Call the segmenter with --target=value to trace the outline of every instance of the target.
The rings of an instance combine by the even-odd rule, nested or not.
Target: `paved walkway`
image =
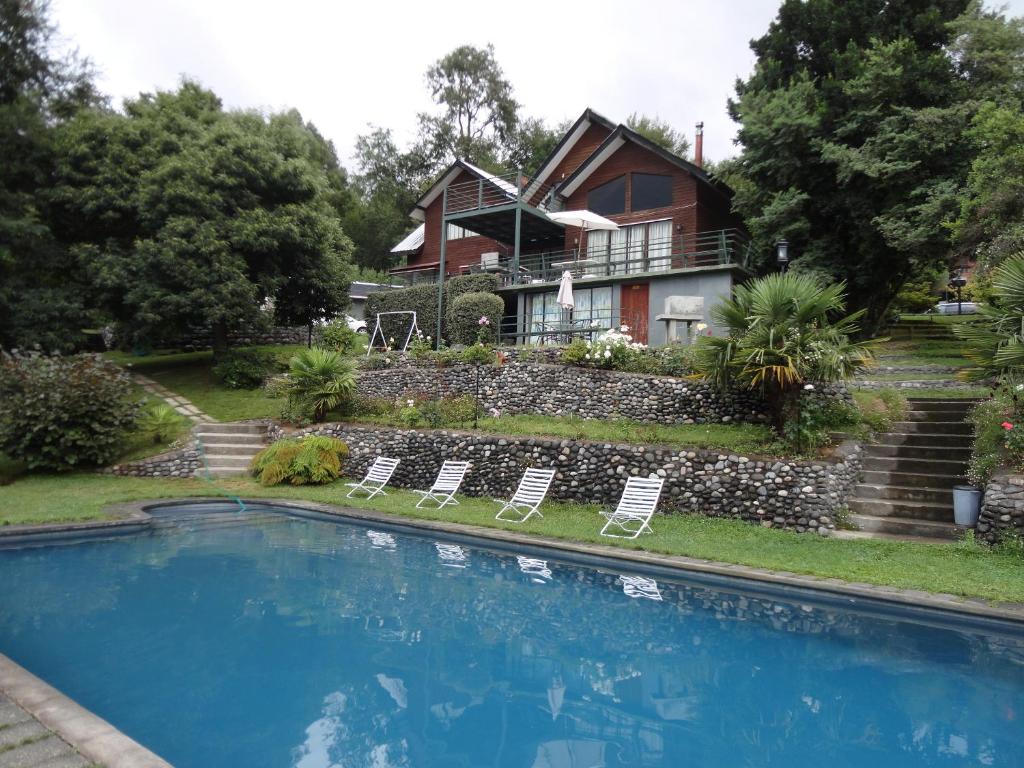
[[[83,768],[95,766],[26,711],[0,693],[0,768]]]
[[[155,380],[138,373],[133,373],[131,378],[149,394],[164,400],[174,408],[176,412],[188,418],[194,423],[211,423],[217,421],[201,411],[187,399],[169,390]]]

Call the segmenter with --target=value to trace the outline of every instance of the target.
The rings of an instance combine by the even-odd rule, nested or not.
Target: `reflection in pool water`
[[[0,650],[182,768],[220,766],[319,768],[477,766],[584,768],[631,766],[1024,766],[1024,640],[1019,636],[962,631],[922,621],[902,621],[628,573],[621,565],[607,571],[537,557],[537,553],[510,554],[351,524],[297,518],[257,508],[242,514],[189,506],[187,513],[160,513],[168,522],[156,533],[58,546],[0,550]]]

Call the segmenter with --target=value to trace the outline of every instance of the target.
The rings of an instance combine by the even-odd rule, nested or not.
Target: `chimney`
[[[696,124],[696,132],[694,156],[694,164],[701,169],[703,166],[703,129],[704,125],[702,121]]]

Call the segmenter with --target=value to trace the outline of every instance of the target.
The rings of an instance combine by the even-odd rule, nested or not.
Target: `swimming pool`
[[[583,565],[543,550],[501,551],[397,529],[303,516],[264,506],[239,514],[222,505],[192,505],[154,510],[161,523],[152,532],[53,545],[0,549],[0,650],[180,768],[223,766],[302,768],[529,766],[533,768],[585,768],[631,766],[1024,766],[1024,635],[1010,627],[979,622],[944,624],[933,614],[915,611],[900,616],[749,589],[742,583],[673,580],[621,564]]]

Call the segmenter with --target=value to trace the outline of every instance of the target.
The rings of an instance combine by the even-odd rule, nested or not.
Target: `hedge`
[[[378,292],[368,295],[364,314],[371,332],[377,313],[396,311],[416,311],[418,327],[424,335],[435,336],[437,327],[437,306],[438,292],[437,285],[423,285],[399,290]],[[494,293],[499,283],[497,275],[476,274],[454,277],[445,282],[444,292],[445,310],[457,297],[470,293]],[[386,339],[394,337],[399,345],[403,341],[408,328],[408,318],[383,318],[382,329]],[[446,326],[442,326],[442,336],[449,340],[450,332]]]
[[[474,292],[461,295],[451,301],[445,320],[450,343],[455,344],[471,345],[477,342],[481,331],[480,318],[486,316],[491,323],[484,327],[482,341],[493,344],[496,340],[504,305],[502,298],[492,293]]]

